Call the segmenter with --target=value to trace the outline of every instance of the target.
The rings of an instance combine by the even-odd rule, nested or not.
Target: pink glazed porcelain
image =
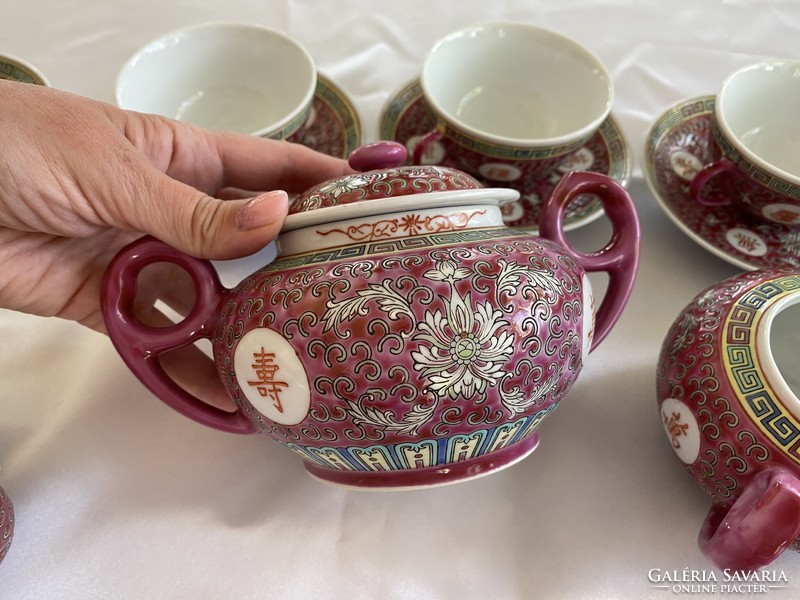
[[[14,530],[14,513],[13,506],[7,494],[0,487],[0,562],[2,562],[8,552],[12,542]]]
[[[323,481],[364,489],[394,489],[450,483],[486,474],[522,459],[538,445],[538,426],[573,385],[588,352],[606,336],[628,300],[638,263],[639,232],[637,215],[627,191],[609,177],[588,172],[567,175],[544,207],[540,237],[530,229],[510,229],[503,224],[500,206],[519,195],[509,189],[485,189],[463,172],[437,167],[395,167],[407,158],[402,144],[381,143],[355,151],[350,164],[363,172],[321,184],[294,200],[278,243],[278,257],[232,290],[222,287],[210,262],[193,258],[147,237],[122,250],[109,267],[104,284],[103,309],[110,337],[127,364],[154,394],[189,418],[231,432],[267,434],[302,457],[307,471]],[[198,299],[189,317],[172,327],[160,330],[137,323],[132,313],[136,276],[144,266],[158,261],[173,261],[188,271],[196,282]],[[160,368],[157,356],[202,337],[211,338],[220,377],[238,408],[233,414],[213,408],[180,389]],[[598,194],[614,227],[608,247],[590,255],[570,248],[563,236],[563,218],[569,201],[584,192]],[[607,271],[609,287],[596,314],[586,271]]]
[[[702,552],[721,569],[755,570],[768,564],[787,548],[798,545],[800,533],[800,374],[797,349],[800,342],[800,273],[762,270],[737,275],[705,290],[682,311],[669,330],[661,350],[657,374],[657,393],[661,419],[673,449],[697,482],[712,497],[712,506],[697,538]]]
[[[713,136],[721,157],[703,165],[692,181],[689,189],[692,199],[707,206],[732,206],[742,208],[756,218],[787,227],[800,228],[800,163],[796,143],[797,136],[792,128],[797,118],[797,107],[800,100],[800,81],[797,76],[800,61],[771,61],[747,66],[732,73],[725,81],[716,97],[712,122]]]

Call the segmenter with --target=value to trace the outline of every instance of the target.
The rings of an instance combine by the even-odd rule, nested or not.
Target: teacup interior
[[[437,43],[428,55],[422,71],[422,84],[429,102],[450,121],[483,135],[510,141],[554,143],[567,143],[592,131],[606,118],[611,106],[613,91],[610,75],[598,59],[576,43],[556,33],[524,24],[499,23],[482,25],[454,33]]]
[[[778,381],[770,381],[777,390],[781,383],[785,384],[784,393],[790,392],[794,397],[782,395],[781,400],[790,407],[795,416],[800,418],[800,351],[800,295],[797,295],[793,303],[784,305],[777,310],[770,324],[769,341],[769,352],[778,372]],[[768,370],[770,360],[766,360],[764,366]]]
[[[16,81],[41,85],[46,86],[50,85],[46,77],[35,67],[29,63],[15,56],[4,54],[0,54],[0,79]]]
[[[310,55],[300,46],[280,33],[259,27],[236,24],[212,24],[190,28],[170,34],[150,44],[134,56],[121,71],[117,83],[117,101],[122,108],[161,115],[190,122],[207,128],[259,134],[280,128],[299,115],[312,99],[316,83],[316,70]]]
[[[800,177],[800,63],[781,62],[754,65],[734,73],[723,85],[718,98],[718,115],[724,129],[747,150],[766,163],[794,177]]]

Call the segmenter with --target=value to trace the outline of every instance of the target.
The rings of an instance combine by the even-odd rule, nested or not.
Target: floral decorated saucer
[[[547,198],[563,175],[572,170],[591,171],[605,174],[627,187],[631,171],[631,160],[626,144],[614,119],[610,116],[601,126],[599,131],[587,144],[568,156],[553,174],[545,180],[532,178],[516,188],[520,193],[520,199],[502,207],[504,222],[510,226],[538,227],[541,202]],[[419,80],[415,79],[407,84],[387,102],[382,112],[379,127],[380,139],[396,141],[406,145],[410,155],[421,137],[435,126],[434,118],[423,98]],[[602,215],[603,211],[598,199],[591,195],[584,195],[575,199],[570,206],[565,217],[565,230],[571,230],[589,223]],[[425,162],[436,163],[435,158]]]
[[[692,200],[689,194],[690,183],[699,170],[707,163],[719,157],[719,151],[714,143],[710,127],[714,108],[715,96],[702,96],[685,101],[670,108],[653,122],[646,137],[644,164],[645,177],[656,199],[669,218],[693,240],[709,251],[730,263],[748,270],[772,267],[800,268],[800,233],[798,229],[758,219],[734,206],[706,206]]]
[[[302,132],[297,142],[316,150],[336,157],[347,158],[351,152],[361,144],[362,133],[359,118],[353,105],[341,89],[323,76],[319,75],[311,112]]]

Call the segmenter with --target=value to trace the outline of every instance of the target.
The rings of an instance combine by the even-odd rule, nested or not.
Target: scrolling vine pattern
[[[754,473],[754,466],[774,459],[775,455],[763,433],[742,409],[720,356],[720,347],[730,334],[726,327],[731,305],[735,306],[750,290],[758,285],[762,274],[756,272],[743,274],[710,288],[696,297],[674,323],[666,337],[659,362],[659,398],[675,398],[688,404],[695,414],[703,440],[700,455],[695,463],[687,467],[701,487],[717,502],[725,504],[734,500],[740,493],[746,479]]]
[[[392,279],[371,285],[352,296],[338,301],[329,301],[322,319],[325,331],[334,329],[338,335],[344,336],[343,324],[359,315],[367,314],[367,304],[373,304],[392,321],[406,315],[412,324],[411,340],[418,341],[417,349],[410,351],[414,369],[422,375],[426,383],[425,391],[430,391],[436,399],[468,399],[484,394],[490,385],[498,388],[503,405],[512,413],[521,413],[554,387],[561,373],[559,367],[527,396],[519,387],[507,392],[499,384],[510,376],[505,367],[514,351],[515,337],[508,329],[509,323],[496,305],[500,304],[500,297],[482,302],[473,300],[470,291],[462,296],[456,287],[456,282],[470,278],[475,272],[457,265],[450,257],[434,262],[434,267],[424,272],[423,277],[429,280],[447,282],[450,286],[450,297],[440,297],[445,308],[425,311],[424,320],[418,321],[411,305],[411,299],[392,287]],[[496,281],[496,294],[515,296],[524,278],[537,285],[530,288],[536,298],[557,297],[562,291],[562,283],[549,273],[536,272],[515,262],[500,261]],[[414,432],[431,416],[436,402],[423,410],[418,409],[410,411],[403,422],[396,422],[390,414],[367,411],[357,403],[349,402],[359,421],[400,431]]]
[[[315,232],[322,236],[340,234],[352,241],[369,241],[392,238],[399,234],[407,236],[416,235],[423,233],[437,233],[446,231],[467,228],[474,217],[486,214],[485,210],[467,212],[463,211],[458,211],[447,214],[440,214],[424,216],[412,212],[400,217],[389,217],[373,221],[366,221],[357,225],[350,225],[343,229],[336,227],[328,229],[320,229]]]
[[[460,435],[475,440],[472,457],[490,450],[493,444],[514,444],[533,432],[575,380],[582,364],[584,281],[575,260],[556,245],[523,232],[509,231],[507,238],[460,242],[458,246],[443,246],[442,239],[462,240],[458,233],[439,234],[430,249],[394,253],[385,244],[350,261],[322,260],[282,270],[280,264],[269,265],[229,298],[215,340],[223,354],[234,350],[237,340],[252,327],[270,327],[291,342],[306,367],[313,398],[308,418],[297,426],[282,426],[256,415],[246,403],[241,404],[271,436],[304,455],[340,469],[344,445],[353,464],[352,449],[370,443],[392,448],[393,456],[401,456],[400,446],[409,441],[440,446]],[[228,386],[237,387],[232,369],[222,369]]]

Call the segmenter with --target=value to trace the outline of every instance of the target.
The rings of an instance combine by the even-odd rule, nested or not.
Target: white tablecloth
[[[4,0],[0,20],[0,48],[38,65],[56,87],[112,102],[115,73],[131,53],[150,39],[183,25],[212,20],[255,22],[286,31],[308,47],[323,73],[344,88],[360,112],[366,142],[376,139],[379,112],[392,93],[417,74],[427,48],[445,33],[477,22],[493,20],[527,21],[569,35],[596,53],[610,69],[617,87],[613,113],[623,129],[635,164],[631,190],[643,225],[642,265],[633,296],[618,326],[590,357],[575,387],[542,429],[542,444],[528,459],[497,474],[458,485],[420,491],[379,494],[347,491],[309,479],[296,456],[266,438],[218,433],[185,419],[150,395],[126,369],[107,338],[68,322],[0,311],[0,483],[16,504],[16,538],[0,570],[0,597],[9,599],[90,598],[370,598],[457,599],[477,598],[667,598],[680,595],[648,580],[650,570],[711,570],[696,546],[696,535],[710,503],[673,455],[656,411],[655,370],[660,344],[671,322],[697,292],[739,270],[697,246],[664,215],[641,178],[644,133],[654,117],[679,100],[714,92],[733,69],[769,57],[799,57],[800,5],[794,0],[641,0],[635,3],[618,0],[424,0],[224,0],[103,0]],[[800,555],[789,552],[772,565],[788,578],[787,588],[769,590],[768,596],[790,598],[800,593]],[[606,241],[607,225],[597,221],[571,234],[577,246],[596,249]]]

